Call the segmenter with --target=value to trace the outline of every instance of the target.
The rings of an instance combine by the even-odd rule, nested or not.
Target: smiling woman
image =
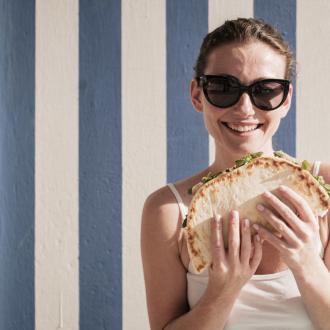
[[[330,248],[328,242],[329,230],[322,230],[323,235],[320,240],[319,230],[310,208],[298,192],[284,187],[282,191],[283,201],[270,193],[262,196],[272,205],[276,213],[264,209],[263,213],[266,221],[281,228],[283,235],[278,238],[264,226],[250,228],[251,219],[242,219],[236,209],[230,212],[228,227],[228,250],[223,244],[221,214],[215,214],[211,223],[211,253],[213,266],[200,273],[194,272],[187,248],[187,243],[182,224],[192,197],[188,192],[188,188],[195,186],[211,173],[223,172],[235,165],[235,161],[248,154],[263,152],[263,156],[274,157],[273,138],[282,120],[289,113],[293,92],[291,80],[294,61],[289,47],[279,32],[264,22],[253,18],[228,21],[205,37],[195,69],[195,76],[190,85],[191,99],[194,109],[203,116],[205,127],[215,143],[215,158],[211,165],[194,175],[163,187],[151,194],[145,202],[142,218],[142,254],[150,325],[152,329],[301,329],[326,329],[330,323],[330,259]],[[320,173],[317,161],[310,169],[315,177]],[[324,259],[320,255],[320,241],[323,245]],[[326,171],[330,166],[324,163],[322,168]],[[295,216],[296,210],[301,217]]]
[[[209,133],[214,139],[217,147],[215,152],[222,153],[225,149],[232,157],[216,156],[215,163],[211,166],[211,170],[220,166],[229,167],[228,161],[232,162],[245,154],[257,151],[261,151],[272,156],[273,150],[271,138],[276,132],[282,118],[284,118],[289,110],[292,96],[292,87],[287,79],[285,56],[279,53],[266,43],[258,40],[247,40],[243,42],[232,42],[215,48],[208,56],[208,61],[205,70],[206,77],[216,76],[207,80],[204,75],[199,78],[196,71],[196,77],[191,84],[192,101],[196,111],[203,112],[205,125]],[[218,94],[223,87],[224,83],[227,93],[231,91],[234,95],[223,97]],[[267,86],[268,81],[277,84],[269,94],[271,86]],[[268,93],[267,103],[261,94]],[[277,94],[279,87],[281,91],[279,98]],[[212,97],[207,91],[213,90]],[[217,88],[217,98],[213,95]]]

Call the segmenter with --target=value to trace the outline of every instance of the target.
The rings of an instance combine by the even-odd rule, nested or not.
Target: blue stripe
[[[79,97],[80,110],[79,127],[79,192],[80,254],[80,330],[101,329],[122,329],[122,229],[121,224],[122,206],[121,140],[121,2],[117,0],[110,1],[106,0],[91,1],[87,0],[80,0],[79,29],[80,76]]]
[[[265,0],[254,0],[254,16],[257,18],[261,18],[278,28],[283,33],[285,38],[289,43],[295,55],[296,51],[296,0],[286,0],[284,4],[283,1],[273,0],[263,1]],[[291,108],[286,118],[282,120],[279,129],[273,139],[273,145],[275,149],[281,149],[293,156],[296,156],[296,106],[295,85],[295,81],[293,79],[294,91]]]
[[[184,0],[180,1],[174,0],[167,0],[166,7],[166,13],[167,21],[166,25],[167,43],[167,181],[172,182],[184,177],[186,177],[208,166],[209,150],[208,134],[204,126],[202,114],[195,112],[191,104],[189,92],[189,83],[193,76],[193,67],[197,58],[200,46],[203,38],[208,31],[208,0]]]
[[[0,140],[1,144],[0,155],[1,159],[0,168],[0,299],[0,329],[34,329],[35,325],[34,242],[35,188],[34,184],[35,152],[34,142],[35,132],[35,0],[0,0]]]

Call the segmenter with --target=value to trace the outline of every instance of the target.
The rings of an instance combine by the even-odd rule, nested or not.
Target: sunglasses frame
[[[281,79],[263,79],[255,82],[249,85],[243,85],[236,77],[228,75],[201,75],[197,80],[201,85],[205,96],[208,102],[212,105],[219,108],[227,108],[232,106],[236,104],[240,99],[243,93],[245,92],[248,94],[253,105],[260,109],[264,111],[272,111],[280,107],[284,103],[287,98],[289,90],[290,84],[291,83],[289,80]],[[207,90],[207,85],[211,78],[229,78],[236,81],[239,89],[239,93],[237,99],[232,103],[224,107],[218,105],[213,103],[209,97]],[[262,82],[266,83],[271,82],[275,82],[280,83],[283,87],[283,98],[279,105],[274,108],[261,107],[256,104],[254,100],[253,92],[253,87]]]

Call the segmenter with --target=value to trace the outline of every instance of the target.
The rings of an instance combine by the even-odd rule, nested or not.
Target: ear
[[[281,118],[284,118],[287,114],[290,108],[293,94],[293,88],[292,83],[290,83],[288,95],[285,101],[282,106],[283,112]]]
[[[193,79],[190,83],[190,89],[191,101],[193,106],[197,112],[203,112],[202,96],[203,90],[202,92],[202,87],[200,87],[196,79]]]

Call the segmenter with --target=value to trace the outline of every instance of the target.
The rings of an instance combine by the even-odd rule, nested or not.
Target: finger
[[[254,251],[253,256],[251,259],[250,263],[250,267],[253,272],[253,274],[256,270],[261,261],[262,257],[262,248],[261,237],[257,234],[253,237],[253,241]]]
[[[267,240],[270,244],[276,248],[279,252],[284,253],[289,249],[289,246],[282,240],[274,235],[269,231],[265,228],[259,225],[254,225],[254,227],[257,231],[261,239]]]
[[[240,257],[241,263],[245,264],[245,265],[249,264],[250,257],[251,253],[251,240],[250,221],[247,219],[245,219],[241,221],[241,250]]]
[[[263,205],[258,203],[257,208],[269,224],[278,232],[274,234],[274,235],[280,238],[284,238],[290,245],[295,246],[299,243],[298,237],[297,236],[291,228],[281,219],[276,216],[273,212]]]
[[[228,253],[230,261],[233,262],[239,261],[239,249],[240,243],[239,222],[239,215],[238,211],[234,210],[230,212],[229,218],[228,239]]]
[[[263,195],[266,199],[269,204],[276,210],[284,221],[293,229],[297,236],[301,237],[304,236],[304,229],[302,225],[303,223],[291,209],[291,208],[284,203],[275,195],[270,192],[265,192]]]
[[[211,240],[212,244],[211,248],[212,254],[212,265],[213,269],[219,268],[220,264],[225,258],[224,245],[223,241],[222,226],[222,217],[219,215],[215,215],[211,223]]]
[[[300,216],[301,219],[307,221],[312,221],[313,223],[318,225],[318,222],[312,210],[306,200],[301,196],[289,187],[287,186],[281,185],[278,189],[278,191],[281,195],[282,196],[294,206]]]

